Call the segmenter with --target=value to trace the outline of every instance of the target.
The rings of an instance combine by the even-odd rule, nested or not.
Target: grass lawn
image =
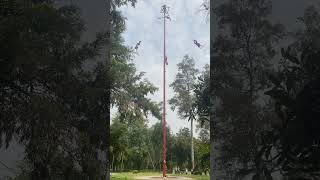
[[[176,174],[173,176],[178,176],[189,177],[196,180],[209,180],[210,178],[210,176],[206,175],[195,175],[187,174],[189,175],[184,174],[178,175],[180,174]],[[169,175],[171,175],[170,173]]]
[[[142,172],[134,174],[131,172],[123,172],[121,173],[112,173],[111,175],[111,179],[114,180],[132,180],[136,178],[134,177],[143,176],[162,176],[162,173],[158,172]],[[201,175],[203,176],[197,175],[192,175],[188,174],[188,175],[183,174],[179,175],[180,174],[171,175],[173,174],[168,174],[168,176],[178,176],[189,177],[196,180],[209,180],[210,178],[209,176]]]

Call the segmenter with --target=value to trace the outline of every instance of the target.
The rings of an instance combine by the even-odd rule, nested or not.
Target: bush
[[[208,175],[210,174],[209,171],[210,173],[209,168],[205,168],[203,171],[205,174],[205,175],[209,174]]]
[[[135,174],[139,173],[139,171],[137,170],[133,170],[132,173]]]
[[[202,172],[198,170],[193,171],[191,174],[196,175],[202,175]]]

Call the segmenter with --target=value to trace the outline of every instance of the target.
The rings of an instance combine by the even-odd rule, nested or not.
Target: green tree
[[[211,108],[210,100],[210,90],[209,86],[210,82],[210,69],[209,64],[205,65],[203,70],[198,78],[194,91],[196,99],[195,98],[196,113],[198,118],[198,122],[200,123],[197,127],[197,131],[199,131],[199,138],[200,139],[196,140],[196,144],[195,155],[198,163],[197,168],[198,170],[205,171],[209,169],[210,163],[209,161],[210,157],[210,123],[209,125],[210,117],[210,106]]]
[[[219,150],[220,154],[216,161],[219,168],[227,178],[234,178],[241,168],[247,171],[251,166],[258,167],[254,170],[259,174],[262,174],[260,166],[255,166],[255,156],[258,152],[260,146],[259,137],[262,130],[268,128],[268,121],[264,115],[265,96],[261,95],[264,90],[268,88],[267,73],[272,68],[270,63],[276,53],[274,46],[277,45],[278,41],[283,35],[283,27],[279,24],[272,24],[269,19],[272,8],[272,2],[269,0],[256,1],[246,0],[236,0],[234,1],[227,1],[218,5],[215,11],[217,24],[215,41],[212,49],[211,74],[210,87],[212,92],[211,99],[214,104],[211,119],[213,127],[213,133],[211,139],[215,141]],[[240,176],[247,175],[241,171]]]
[[[161,122],[158,122],[151,127],[150,138],[150,143],[151,147],[150,148],[150,152],[152,159],[154,159],[155,166],[161,171],[163,164],[163,126]],[[167,130],[166,134],[167,140],[167,153],[168,151],[167,158],[167,165],[169,169],[170,163],[169,165],[169,160],[173,153],[170,149],[172,144],[171,141],[170,127],[167,126]]]
[[[273,122],[273,128],[266,132],[264,136],[265,143],[259,155],[265,160],[270,160],[274,168],[280,168],[282,176],[289,179],[315,179],[319,177],[319,158],[320,153],[317,147],[319,146],[319,131],[320,125],[318,121],[320,114],[319,108],[320,86],[320,65],[319,61],[320,55],[319,53],[320,47],[319,41],[320,37],[320,17],[319,10],[312,6],[306,9],[304,16],[298,19],[303,23],[304,27],[296,33],[295,42],[291,44],[286,48],[281,49],[282,59],[279,64],[279,71],[271,74],[269,78],[273,85],[271,89],[264,93],[268,95],[274,99],[273,107],[278,117],[277,121]],[[270,153],[270,149],[277,153]]]
[[[181,119],[186,119],[187,117],[189,122],[190,120],[191,126],[191,153],[192,171],[194,168],[194,155],[193,132],[193,123],[195,119],[196,115],[195,111],[196,111],[194,103],[195,99],[194,91],[195,87],[196,79],[198,72],[198,71],[195,67],[195,63],[193,58],[192,58],[187,55],[186,54],[183,58],[182,62],[178,63],[178,72],[174,81],[170,86],[171,87],[172,87],[175,93],[173,98],[169,100],[169,105],[170,103],[172,110],[178,109],[178,114]]]
[[[191,159],[189,153],[190,155],[190,146],[191,148],[190,141],[191,133],[189,129],[187,128],[183,128],[179,130],[175,137],[175,147],[174,152],[176,153],[177,157],[177,159],[176,159],[178,167],[182,168],[186,168],[190,167],[190,161]]]
[[[110,129],[110,134],[111,138],[110,145],[111,165],[111,168],[113,171],[122,170],[124,169],[124,165],[123,163],[127,160],[129,153],[129,132],[128,128],[126,124],[120,122],[120,119],[117,117],[112,120],[112,123]]]
[[[131,150],[130,161],[132,164],[131,168],[134,168],[140,170],[145,167],[143,167],[143,165],[145,162],[145,157],[147,157],[147,136],[146,138],[147,127],[146,123],[143,121],[134,121],[133,123],[129,123],[129,135],[130,133],[129,140],[129,144],[131,148],[130,147]]]
[[[73,6],[54,7],[54,1],[24,1],[24,3],[13,1],[14,6],[10,6],[9,11],[1,14],[1,30],[0,41],[4,45],[0,52],[1,65],[0,72],[1,85],[0,89],[1,105],[1,134],[4,138],[6,147],[10,144],[11,138],[16,135],[21,144],[25,145],[26,155],[25,160],[29,167],[25,173],[31,179],[63,178],[80,179],[94,179],[108,175],[108,155],[109,137],[108,133],[110,129],[108,114],[110,108],[109,104],[116,105],[122,110],[126,106],[135,107],[129,112],[121,111],[122,117],[146,115],[150,112],[158,116],[158,105],[143,97],[150,92],[154,92],[155,88],[148,81],[140,81],[141,75],[135,75],[135,67],[128,61],[132,56],[130,49],[124,46],[121,34],[125,29],[124,18],[116,8],[129,2],[134,5],[135,1],[114,1],[107,14],[108,29],[106,33],[98,33],[96,40],[89,42],[80,41],[84,26],[78,8]],[[105,45],[107,46],[107,61],[98,63],[94,59],[98,56]],[[116,77],[122,76],[121,70],[126,70],[126,84]],[[89,62],[93,64],[94,68],[89,70],[85,69],[83,65]],[[114,86],[113,93],[110,101],[110,85]],[[129,100],[121,101],[121,97],[129,97]],[[123,89],[123,94],[116,92]],[[115,69],[109,67],[113,64]],[[99,158],[102,153],[104,158]],[[133,82],[132,87],[128,86]]]
[[[21,144],[25,145],[26,161],[30,166],[29,178],[34,179],[60,178],[64,177],[75,178],[94,178],[105,176],[105,162],[98,157],[99,152],[105,151],[107,147],[105,143],[107,120],[104,115],[108,105],[105,82],[98,78],[102,73],[98,68],[88,71],[83,68],[83,64],[88,61],[94,61],[106,41],[106,35],[102,33],[97,34],[96,40],[89,42],[81,42],[80,38],[84,27],[78,8],[72,6],[54,7],[52,1],[39,1],[35,2],[27,1],[23,3],[15,1],[17,13],[1,15],[1,43],[5,44],[0,52],[1,64],[1,87],[0,91],[1,101],[1,134],[5,139],[6,146],[10,145],[11,137],[16,136]]]
[[[206,124],[205,128],[209,129],[208,124],[208,123],[210,119],[210,92],[209,86],[210,82],[210,67],[207,63],[207,66],[206,64],[202,73],[201,71],[201,75],[198,78],[198,80],[195,85],[194,93],[195,95],[195,99],[196,113],[199,119],[198,121],[200,122],[200,123],[202,127],[206,122]]]
[[[210,150],[209,139],[206,138],[210,135],[209,134],[208,131],[204,131],[206,132],[200,136],[200,139],[195,139],[195,158],[197,163],[196,164],[196,170],[200,172],[204,172],[208,170],[210,166]],[[207,135],[204,135],[205,134]],[[205,136],[207,137],[204,137]]]
[[[108,77],[107,80],[107,85],[106,87],[108,96],[111,97],[112,90],[111,92],[111,90],[113,86],[114,80],[112,80],[112,75],[114,75],[111,70],[112,64],[112,57],[114,56],[111,51],[115,51],[111,47],[118,46],[123,47],[121,43],[121,35],[120,35],[124,30],[124,20],[123,15],[122,17],[117,9],[122,6],[124,5],[128,5],[130,2],[132,7],[134,7],[137,1],[135,0],[108,0],[106,4],[106,28],[107,42],[105,46],[106,54],[106,67],[108,67],[105,71],[105,76]],[[109,143],[110,137],[110,123],[107,123],[106,127],[107,131],[107,147],[111,146],[110,145]],[[107,162],[105,166],[110,167],[109,153],[109,149],[108,147],[106,152],[107,158]],[[110,105],[108,108],[107,119],[110,119]],[[110,178],[110,175],[109,168],[107,168],[107,178],[111,179]],[[108,98],[108,103],[112,105],[112,100]],[[127,52],[124,56],[128,56]],[[118,24],[115,27],[114,24]],[[113,29],[116,28],[116,30]]]
[[[111,107],[115,107],[118,111],[119,119],[123,124],[131,125],[129,128],[137,127],[134,132],[139,133],[128,137],[132,138],[136,137],[140,139],[135,139],[139,143],[134,147],[130,147],[128,150],[129,154],[126,162],[135,163],[131,165],[141,168],[144,162],[148,163],[153,159],[147,159],[143,157],[151,157],[145,153],[151,153],[146,150],[148,146],[141,147],[147,142],[146,136],[146,132],[139,131],[138,125],[139,121],[147,121],[145,120],[150,114],[161,120],[160,105],[146,96],[150,95],[157,91],[157,88],[149,81],[144,76],[144,72],[137,72],[135,65],[132,61],[134,57],[134,53],[133,48],[125,46],[123,38],[121,35],[125,30],[125,19],[119,11],[116,11],[116,7],[131,2],[134,6],[135,1],[114,1],[115,4],[112,5],[114,10],[112,14],[114,26],[112,27],[113,31],[111,53],[111,67],[110,71],[111,83]],[[133,161],[132,158],[136,158],[137,162]],[[129,165],[124,167],[129,168]],[[131,139],[130,142],[135,140]],[[139,162],[139,164],[134,164]]]
[[[135,65],[132,61],[134,57],[132,48],[125,46],[123,38],[121,35],[125,30],[125,19],[120,12],[116,11],[113,14],[113,33],[111,53],[111,88],[111,107],[116,107],[119,113],[122,120],[129,119],[141,119],[151,113],[153,115],[157,118],[161,120],[160,108],[158,104],[146,96],[154,93],[157,89],[153,84],[143,77],[145,72],[137,72]]]

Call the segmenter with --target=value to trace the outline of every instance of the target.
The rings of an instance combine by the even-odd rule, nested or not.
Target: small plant
[[[192,174],[195,175],[202,175],[202,172],[197,170],[195,171],[193,171]]]
[[[209,174],[209,168],[205,168],[203,171],[205,175]]]
[[[133,170],[132,173],[135,174],[139,173],[139,171],[137,170]]]

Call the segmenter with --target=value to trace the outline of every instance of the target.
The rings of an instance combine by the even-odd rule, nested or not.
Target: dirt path
[[[175,176],[166,177],[164,178],[165,177],[153,176],[140,176],[142,177],[137,177],[134,179],[141,180],[172,180],[170,179],[175,180],[192,180],[192,178],[183,177]]]

